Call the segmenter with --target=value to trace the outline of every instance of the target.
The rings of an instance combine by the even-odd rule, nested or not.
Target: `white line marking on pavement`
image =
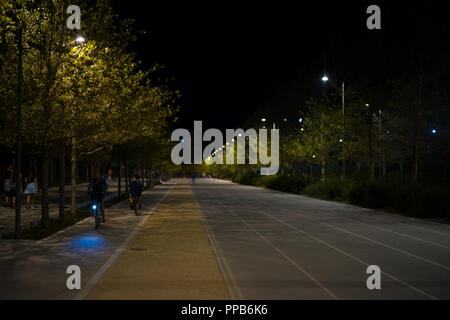
[[[373,225],[349,218],[339,217],[340,218],[345,220],[350,221],[367,226],[373,228],[392,233],[397,235],[415,240],[446,249],[450,249],[450,247],[434,242],[416,237],[412,236],[389,229]]]
[[[301,230],[294,226],[267,213],[260,209],[250,205],[246,204],[247,206],[252,208],[257,211],[261,212],[263,214],[270,217],[275,220],[300,233],[306,235],[312,239],[325,245],[358,262],[368,267],[370,264],[340,249],[329,243],[310,234],[305,231]],[[382,273],[390,278],[419,293],[428,297],[433,300],[439,300],[438,298],[421,290],[398,278],[383,271]]]
[[[329,227],[351,235],[355,237],[360,238],[365,240],[401,253],[423,261],[450,271],[450,267],[441,264],[436,262],[419,256],[403,250],[389,245],[379,241],[371,239],[367,237],[361,235],[333,225],[307,216],[294,210],[290,210],[283,208],[277,208],[288,212],[293,213],[298,216],[300,216],[310,221],[316,222]],[[246,204],[250,207],[251,205]],[[255,209],[256,207],[251,206]]]
[[[243,224],[249,229],[256,234],[265,242],[295,267],[299,270],[315,283],[322,289],[331,297],[336,300],[340,299],[328,289],[320,282],[298,264],[281,250],[266,238],[249,225],[241,218],[226,206],[222,201],[218,200],[214,197],[207,190],[206,192],[210,195],[213,200],[222,204],[222,206],[234,216]]]
[[[97,272],[91,278],[87,284],[82,290],[73,300],[82,300],[88,295],[90,291],[106,272],[124,250],[144,224],[149,217],[150,213],[152,213],[166,197],[171,191],[178,182],[177,180],[174,185],[172,185],[159,201],[149,210],[145,213],[147,214],[144,218],[135,228],[132,232],[127,238],[121,245]]]
[[[203,219],[204,225],[212,248],[215,254],[218,265],[224,277],[230,295],[233,300],[244,300],[243,296],[237,284],[233,274],[223,253],[215,238],[207,219],[202,210],[197,200],[194,192],[193,192],[195,201],[199,211]]]
[[[420,238],[408,235],[404,233],[397,232],[391,229],[384,228],[366,223],[360,221],[350,217],[344,217],[341,215],[339,215],[339,218],[357,223],[388,232],[401,236],[405,237],[426,243],[447,249],[450,249],[450,247],[445,245],[427,240]],[[408,224],[403,224],[408,227],[415,228],[444,235],[446,236],[450,236],[450,234],[445,233],[426,228],[416,226]],[[376,220],[386,222],[381,215],[369,215],[368,217]],[[297,200],[292,197],[286,197],[287,199],[292,200]],[[320,201],[325,201],[320,199],[316,199]],[[360,208],[366,210],[371,210],[364,208]],[[292,194],[286,194],[290,196]],[[283,195],[277,195],[280,197]],[[443,224],[438,224],[441,225]]]
[[[438,231],[430,229],[417,226],[411,225],[408,227],[415,228],[427,231],[434,233],[443,235],[448,236],[450,236],[450,234],[448,233]]]

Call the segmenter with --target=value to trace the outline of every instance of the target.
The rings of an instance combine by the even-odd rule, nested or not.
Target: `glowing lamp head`
[[[93,204],[95,205],[92,205],[92,209],[94,210],[97,209],[97,205]]]
[[[85,42],[85,38],[81,36],[79,36],[76,38],[76,42],[80,44],[84,43]]]
[[[329,79],[325,74],[322,78],[323,83],[324,82],[327,82]]]

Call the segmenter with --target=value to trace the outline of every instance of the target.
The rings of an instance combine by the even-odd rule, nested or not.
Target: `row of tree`
[[[70,1],[52,0],[8,0],[0,2],[0,34],[3,42],[0,58],[0,144],[11,148],[15,147],[17,139],[17,91],[19,55],[18,34],[22,34],[24,47],[23,62],[23,142],[33,153],[41,155],[42,221],[45,225],[48,221],[48,166],[49,152],[57,146],[69,148],[71,160],[72,192],[72,214],[76,211],[76,169],[78,157],[122,148],[132,141],[140,143],[142,154],[148,153],[151,146],[159,146],[169,122],[174,120],[177,109],[174,105],[180,93],[169,89],[167,82],[153,80],[152,75],[159,67],[144,72],[132,53],[127,50],[129,42],[134,40],[131,20],[119,21],[107,0],[85,1],[80,4],[82,15],[81,32],[74,32],[66,27],[68,15],[65,10],[70,5]]]

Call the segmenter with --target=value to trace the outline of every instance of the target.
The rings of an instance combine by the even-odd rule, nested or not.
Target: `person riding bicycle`
[[[140,177],[136,174],[132,179],[130,183],[130,206],[133,210],[133,199],[136,199],[138,204],[139,204],[138,208],[140,209],[142,204],[142,197],[141,197],[143,189],[143,185],[140,181]]]
[[[90,181],[88,189],[88,193],[90,193],[92,202],[97,202],[100,207],[100,208],[102,215],[102,222],[106,222],[105,218],[104,201],[104,195],[107,188],[107,184],[105,180],[101,175],[101,171],[97,171],[95,175],[95,178]]]

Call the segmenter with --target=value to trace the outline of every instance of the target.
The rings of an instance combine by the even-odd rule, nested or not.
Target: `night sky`
[[[112,4],[122,18],[136,18],[136,29],[146,31],[130,49],[136,52],[147,68],[158,62],[167,68],[160,73],[161,77],[173,78],[172,87],[180,90],[183,96],[180,102],[182,109],[177,127],[192,128],[193,120],[204,120],[204,127],[234,128],[244,123],[265,100],[279,90],[290,85],[295,81],[300,82],[306,99],[322,90],[320,79],[324,72],[352,78],[368,79],[375,82],[383,81],[398,68],[409,45],[415,43],[416,32],[424,28],[431,33],[436,26],[427,26],[429,22],[438,23],[447,19],[445,11],[437,2],[417,4],[405,1],[376,2],[382,9],[382,30],[370,31],[366,28],[366,8],[373,2],[365,1],[316,1],[306,4],[302,1],[295,5],[275,1],[270,3],[235,1],[193,1],[177,2],[165,0],[135,1],[112,0]],[[348,65],[334,63],[338,47],[349,53]]]

